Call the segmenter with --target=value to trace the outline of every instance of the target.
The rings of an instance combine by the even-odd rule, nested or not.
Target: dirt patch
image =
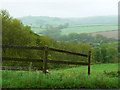
[[[113,30],[109,31],[105,31],[101,32],[89,33],[89,35],[94,36],[97,34],[100,34],[108,38],[113,38],[118,39],[118,30]]]

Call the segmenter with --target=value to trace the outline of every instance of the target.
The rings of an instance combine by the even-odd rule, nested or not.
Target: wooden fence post
[[[43,67],[43,73],[47,74],[46,73],[47,65],[47,51],[48,53],[47,49],[48,51],[48,47],[49,46],[45,45],[44,50],[44,54]]]
[[[91,51],[89,51],[88,58],[88,75],[90,75],[90,69],[91,57]]]

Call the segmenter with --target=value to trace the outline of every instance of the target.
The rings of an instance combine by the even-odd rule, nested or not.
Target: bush
[[[120,77],[119,75],[120,73],[120,71],[104,71],[104,74],[110,77],[116,77]]]

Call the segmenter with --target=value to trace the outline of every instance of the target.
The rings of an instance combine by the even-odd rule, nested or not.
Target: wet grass
[[[87,66],[82,66],[73,68],[57,70],[49,70],[53,73],[52,74],[48,74],[44,75],[41,71],[10,71],[6,70],[2,71],[2,87],[5,88],[120,88],[119,84],[118,77],[110,77],[104,73],[106,72],[110,72],[117,71],[118,69],[118,64],[97,64],[95,65],[91,65],[91,73],[90,77],[87,73]]]

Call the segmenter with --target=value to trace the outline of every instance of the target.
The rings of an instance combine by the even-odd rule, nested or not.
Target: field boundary
[[[44,50],[44,59],[34,59],[22,58],[8,57],[2,57],[2,60],[11,61],[22,61],[37,62],[43,62],[43,73],[47,74],[46,73],[47,67],[47,63],[52,63],[63,64],[67,64],[82,65],[88,65],[88,75],[90,75],[90,71],[91,57],[91,51],[88,52],[88,55],[83,54],[69,51],[63,50],[52,48],[51,48],[46,45],[43,47],[28,46],[22,46],[8,45],[0,45],[0,48],[9,48],[24,49],[33,49],[40,50]],[[64,61],[52,60],[48,59],[47,55],[48,57],[48,53],[49,49],[51,51],[65,53],[75,55],[82,56],[88,58],[88,63],[76,62]]]

